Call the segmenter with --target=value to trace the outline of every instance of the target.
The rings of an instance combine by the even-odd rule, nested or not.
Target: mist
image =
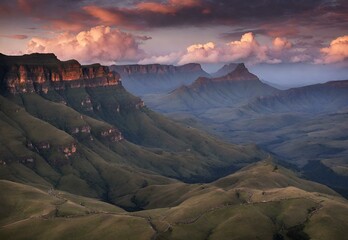
[[[253,66],[249,66],[249,70],[253,73],[257,75],[262,81],[272,84],[279,88],[285,89],[293,87],[297,87],[314,84],[337,80],[348,80],[348,69],[342,66],[326,65],[319,65],[299,63],[300,64],[262,64]]]

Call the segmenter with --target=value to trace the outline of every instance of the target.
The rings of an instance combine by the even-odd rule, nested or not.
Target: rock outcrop
[[[47,93],[50,89],[59,90],[63,90],[68,87],[72,88],[105,86],[116,85],[120,84],[120,75],[114,72],[110,72],[108,67],[97,64],[83,66],[75,60],[61,61],[53,54],[33,54],[21,56],[7,56],[0,53],[0,76],[1,90],[9,92],[13,94],[31,92],[40,92]]]
[[[144,65],[114,65],[110,66],[110,69],[117,72],[121,75],[123,85],[127,90],[136,95],[141,96],[152,93],[166,93],[175,89],[185,84],[190,84],[196,79],[201,76],[211,77],[210,75],[203,70],[200,64],[191,63],[184,65],[180,66],[168,65],[154,64]]]
[[[201,67],[201,65],[196,63],[190,63],[181,66],[167,65],[156,64],[140,65],[137,64],[133,65],[112,65],[111,68],[121,74],[122,77],[129,75],[135,75],[156,74],[167,74],[188,73],[195,73],[199,72],[204,74],[205,76],[206,74]]]
[[[123,140],[123,138],[122,134],[119,130],[114,128],[111,128],[100,132],[100,136],[103,138],[107,139],[112,142],[118,142],[122,140]]]

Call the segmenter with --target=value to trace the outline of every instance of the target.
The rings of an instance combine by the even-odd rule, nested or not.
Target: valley
[[[248,71],[242,63],[238,65],[225,65],[220,72],[226,69],[233,69],[230,73],[222,77],[210,78],[203,77],[199,78],[189,85],[180,87],[173,91],[144,95],[143,99],[149,107],[185,124],[205,130],[214,135],[221,137],[234,144],[256,144],[265,150],[272,153],[280,159],[298,169],[303,169],[304,175],[310,179],[317,180],[332,187],[347,196],[347,162],[346,158],[348,149],[347,135],[348,81],[336,81],[286,90],[279,90],[260,81],[258,77]],[[320,168],[311,169],[306,165],[311,163],[316,160],[322,168],[326,168],[324,176],[321,172],[314,173]],[[317,174],[321,174],[319,178],[312,178]]]
[[[325,99],[332,104],[314,108],[312,115],[303,114],[314,101],[311,86],[306,91],[306,106],[290,101],[292,92],[278,90],[263,83],[242,64],[232,64],[223,69],[234,69],[228,75],[214,78],[200,77],[190,85],[165,93],[169,89],[145,90],[146,94],[137,97],[126,90],[127,78],[99,64],[83,65],[74,60],[60,61],[54,54],[33,54],[21,56],[0,56],[1,95],[0,100],[0,204],[0,239],[186,239],[187,235],[195,239],[343,239],[347,224],[348,203],[343,196],[346,189],[345,102],[345,82],[335,82],[314,88],[324,89]],[[299,141],[291,148],[283,141],[274,141],[280,135],[287,136],[287,141]],[[324,140],[336,138],[337,143],[330,145],[323,147]],[[313,142],[312,151],[303,143],[310,138]],[[200,68],[187,81],[192,81],[201,72]],[[298,146],[302,146],[304,154],[299,154]],[[152,110],[162,112],[171,118],[164,116]],[[342,131],[335,130],[338,123]],[[294,125],[299,132],[292,131]],[[304,180],[303,176],[315,181]],[[332,125],[336,127],[323,128]]]

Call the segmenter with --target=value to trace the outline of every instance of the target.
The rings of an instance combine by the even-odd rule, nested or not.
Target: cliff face
[[[123,76],[130,75],[154,74],[174,74],[179,73],[200,72],[204,72],[200,64],[193,63],[189,63],[181,66],[165,65],[158,64],[140,65],[134,64],[136,65],[114,65],[110,68],[118,72]]]
[[[110,72],[108,67],[97,64],[83,66],[75,60],[63,61],[59,61],[55,55],[51,54],[33,54],[21,56],[8,56],[0,54],[0,76],[1,88],[3,91],[7,91],[13,94],[18,93],[32,92],[37,91],[47,92],[50,89],[61,90],[67,87],[75,88],[82,87],[92,87],[116,85],[120,83],[120,76],[116,73]]]
[[[148,94],[159,93],[166,93],[175,89],[183,85],[187,85],[192,83],[196,79],[201,76],[209,77],[211,76],[202,69],[200,64],[192,63],[180,66],[166,65],[157,64],[141,65],[116,65],[110,66],[110,69],[117,72],[121,74],[123,85],[127,90],[136,95],[141,96]]]

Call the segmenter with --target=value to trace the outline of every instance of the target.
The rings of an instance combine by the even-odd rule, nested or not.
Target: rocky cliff
[[[194,63],[190,63],[181,66],[167,65],[156,64],[140,65],[137,64],[133,65],[114,65],[110,66],[111,69],[116,71],[120,73],[122,77],[129,75],[158,74],[171,74],[196,72],[205,73],[200,64]]]
[[[50,89],[61,90],[65,89],[67,87],[75,88],[84,87],[91,87],[117,85],[120,83],[120,76],[114,72],[110,72],[108,67],[97,64],[83,66],[75,60],[61,61],[53,54],[35,54],[20,56],[7,56],[0,53],[0,76],[1,90],[9,92],[13,94],[17,93],[34,92],[34,91],[47,93]]]
[[[168,65],[154,64],[144,65],[114,65],[110,66],[110,69],[117,72],[121,75],[123,84],[127,90],[136,95],[143,95],[155,93],[165,93],[173,90],[185,84],[190,84],[196,79],[201,76],[210,77],[210,75],[203,70],[200,64],[191,63],[184,65],[180,66]]]

